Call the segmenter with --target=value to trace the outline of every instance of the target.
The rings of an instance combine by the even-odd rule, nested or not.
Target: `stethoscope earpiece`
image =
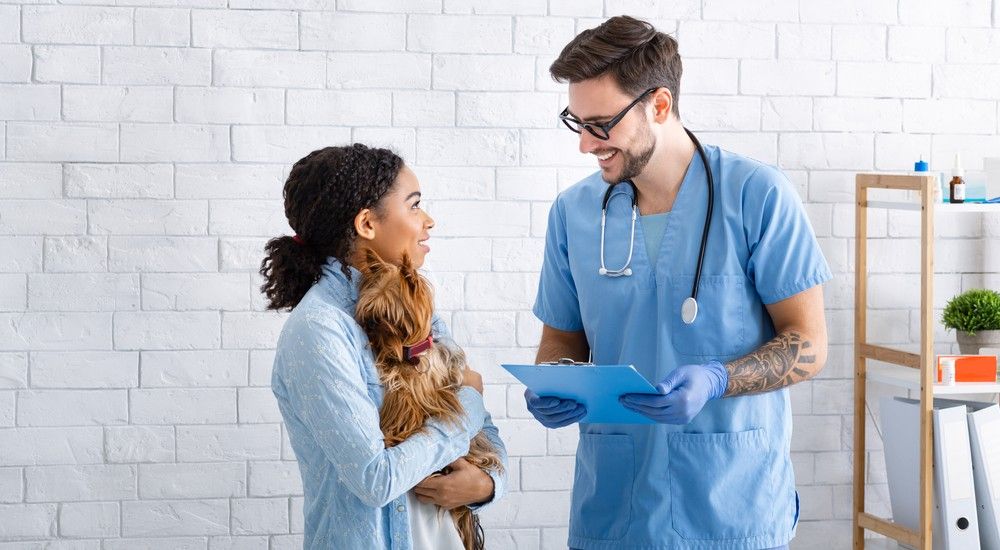
[[[709,232],[711,225],[714,200],[714,180],[707,156],[701,144],[691,131],[685,128],[685,131],[695,145],[704,166],[708,188],[707,209],[698,258],[691,295],[683,301],[681,315],[684,324],[691,324],[695,321],[698,311],[697,296]],[[635,225],[637,214],[637,201],[638,191],[634,183],[630,180],[624,180],[632,189],[632,210],[631,231],[628,257],[621,268],[610,270],[605,267],[605,226],[608,204],[613,195],[613,191],[617,184],[610,185],[603,197],[602,209],[600,245],[600,262],[599,275],[613,278],[633,275],[630,266],[634,247]]]

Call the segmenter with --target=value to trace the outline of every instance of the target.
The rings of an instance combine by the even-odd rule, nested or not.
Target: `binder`
[[[933,549],[938,550],[980,550],[978,517],[975,488],[973,480],[971,449],[966,406],[962,404],[935,399],[933,412],[934,486]],[[883,397],[880,401],[880,412],[891,507],[894,521],[912,529],[919,529],[919,401],[897,397]]]
[[[920,481],[919,460],[919,406],[910,402],[900,401],[890,396],[883,396],[880,400],[880,422],[882,429],[883,448],[892,517],[894,522],[910,529],[919,529],[919,485]]]
[[[1000,406],[995,404],[969,414],[969,424],[973,461],[973,469],[979,517],[980,539],[982,550],[1000,550]]]
[[[934,538],[943,542],[942,548],[948,550],[980,550],[977,503],[973,478],[971,449],[966,406],[949,406],[945,408],[935,408],[933,412],[934,419],[935,493],[939,496],[935,499],[942,527],[934,531]]]
[[[945,399],[936,399],[935,402],[950,406],[960,405],[967,406],[973,474],[977,504],[981,550],[1000,550],[1000,407],[995,403]]]

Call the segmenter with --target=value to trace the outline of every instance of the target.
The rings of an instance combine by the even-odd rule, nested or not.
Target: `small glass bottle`
[[[965,203],[966,193],[966,184],[963,178],[964,174],[964,170],[962,167],[960,154],[955,154],[955,164],[953,170],[953,176],[949,184],[949,202],[953,204]]]
[[[956,360],[953,358],[942,358],[938,361],[940,362],[941,376],[941,383],[944,385],[952,386],[956,384]]]

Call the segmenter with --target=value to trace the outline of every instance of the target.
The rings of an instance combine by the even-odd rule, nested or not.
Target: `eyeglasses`
[[[621,121],[628,112],[646,96],[652,92],[658,89],[658,86],[645,91],[609,121],[604,123],[593,123],[581,121],[573,117],[569,112],[568,105],[559,115],[560,120],[572,131],[579,134],[585,129],[592,135],[601,140],[609,140],[611,129]]]

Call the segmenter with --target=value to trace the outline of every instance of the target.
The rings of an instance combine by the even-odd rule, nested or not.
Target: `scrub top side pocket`
[[[764,430],[759,428],[741,432],[725,433],[671,433],[668,444],[671,510],[673,528],[681,537],[692,540],[744,539],[768,534],[773,528],[772,510],[778,498],[772,473],[775,456],[769,451]]]
[[[744,275],[729,275],[707,276],[703,274],[699,285],[697,317],[693,323],[685,324],[681,317],[681,308],[684,301],[690,297],[694,280],[693,276],[671,276],[668,301],[669,311],[664,313],[670,318],[672,343],[676,351],[682,355],[715,358],[738,355],[745,352],[746,327],[747,319],[746,305],[752,301]]]
[[[589,539],[614,541],[626,536],[631,518],[631,503],[635,478],[634,469],[634,444],[631,435],[589,434],[582,432],[578,446],[570,521],[570,535]]]

